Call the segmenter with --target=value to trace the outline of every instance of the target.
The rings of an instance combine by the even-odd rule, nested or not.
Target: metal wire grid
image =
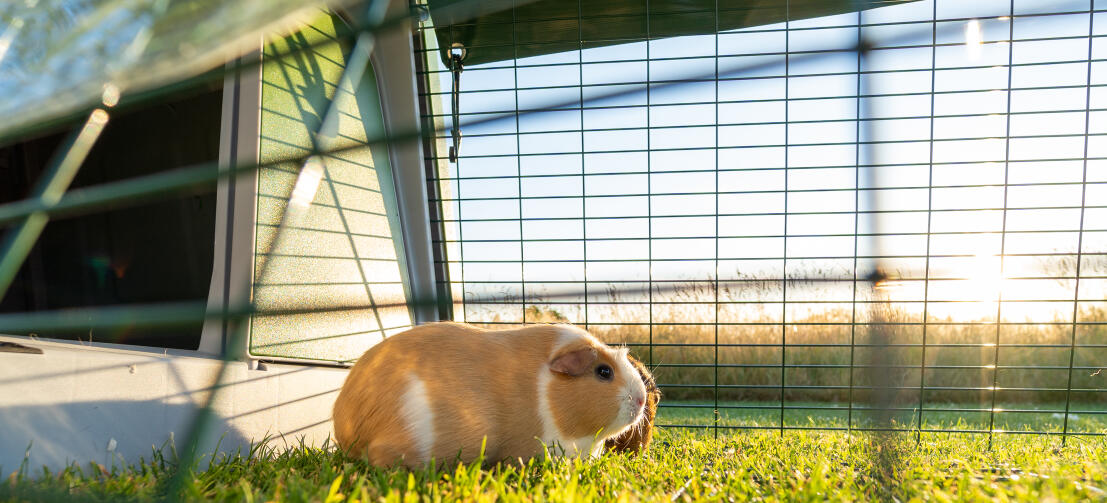
[[[576,62],[566,59],[553,62],[512,60],[510,66],[490,65],[485,68],[466,68],[462,78],[461,96],[508,92],[514,95],[496,103],[510,106],[473,110],[448,111],[441,98],[454,92],[447,81],[435,89],[435,80],[450,69],[436,68],[437,50],[425,24],[418,38],[428,43],[418,59],[426,65],[420,72],[430,85],[422,88],[425,107],[424,118],[439,131],[438,143],[428,141],[428,146],[441,147],[448,135],[442,134],[451,127],[445,119],[455,112],[462,116],[461,129],[467,130],[468,119],[480,120],[482,116],[515,114],[514,127],[465,133],[469,146],[478,138],[515,137],[515,152],[462,151],[458,165],[453,166],[432,152],[428,159],[428,183],[435,185],[440,196],[432,198],[431,205],[440,205],[436,221],[439,271],[449,271],[449,278],[439,277],[443,289],[452,288],[460,309],[455,315],[470,322],[492,325],[513,324],[529,320],[526,309],[542,304],[579,305],[582,309],[573,321],[590,325],[646,326],[649,338],[644,342],[629,342],[629,346],[641,348],[654,369],[691,369],[707,367],[715,371],[712,379],[694,384],[660,383],[664,389],[706,388],[712,391],[711,404],[661,404],[673,408],[712,408],[715,414],[712,424],[675,424],[670,426],[709,428],[754,428],[787,430],[826,429],[897,431],[932,432],[987,433],[1022,433],[1060,435],[1064,441],[1070,435],[1102,435],[1096,431],[1070,431],[1069,417],[1077,412],[1072,406],[1073,391],[1082,394],[1093,402],[1101,402],[1103,389],[1094,387],[1073,388],[1073,372],[1098,370],[1096,365],[1077,365],[1076,354],[1081,350],[1097,352],[1107,347],[1095,336],[1090,343],[1078,341],[1078,329],[1096,330],[1103,323],[1100,319],[1080,320],[1081,303],[1090,304],[1097,299],[1080,297],[1079,280],[1094,281],[1105,276],[1080,272],[1080,266],[1086,259],[1105,256],[1103,252],[1084,251],[1085,213],[1089,210],[1102,210],[1106,206],[1087,203],[1088,187],[1102,186],[1103,181],[1088,181],[1088,162],[1104,159],[1088,155],[1089,141],[1104,134],[1089,131],[1092,114],[1103,109],[1092,107],[1092,91],[1103,85],[1092,82],[1092,65],[1102,60],[1092,58],[1094,42],[1103,36],[1094,32],[1094,17],[1101,12],[1088,5],[1067,9],[1071,4],[1055,4],[1052,10],[1039,8],[1037,12],[1023,13],[1012,0],[1004,11],[971,17],[940,17],[938,3],[932,3],[929,19],[902,21],[866,21],[861,13],[856,14],[854,23],[830,23],[813,26],[794,26],[789,22],[782,28],[740,30],[744,33],[784,33],[785,50],[758,52],[757,56],[783,56],[783,73],[749,75],[733,72],[724,77],[719,72],[719,61],[733,55],[719,53],[719,33],[714,34],[714,53],[709,55],[662,57],[651,57],[650,14],[645,14],[646,38],[624,42],[645,42],[645,58],[599,58],[586,61],[584,55],[587,41],[579,39]],[[674,280],[655,278],[653,272],[654,263],[681,262],[695,263],[713,259],[716,272],[723,257],[719,253],[720,239],[749,239],[750,235],[726,233],[718,224],[722,217],[784,217],[780,234],[757,234],[757,238],[780,238],[786,250],[779,255],[742,257],[746,260],[781,261],[783,273],[791,256],[787,251],[788,239],[840,237],[853,239],[852,269],[837,277],[805,277],[799,274],[748,279],[720,279],[719,273],[703,278]],[[994,320],[955,321],[931,318],[929,310],[935,305],[964,303],[964,300],[932,298],[931,283],[959,282],[973,279],[966,276],[933,274],[932,261],[974,257],[972,254],[934,252],[931,241],[933,237],[999,235],[1000,275],[1004,281],[1071,280],[1074,284],[1070,298],[1035,298],[1003,299],[1001,291],[996,294]],[[584,265],[643,261],[639,259],[607,259],[587,256],[589,243],[642,241],[643,237],[591,237],[586,230],[589,222],[647,219],[651,223],[659,217],[652,210],[652,201],[658,196],[698,196],[706,194],[715,197],[715,212],[667,215],[663,218],[715,218],[715,235],[656,236],[652,225],[646,226],[648,276],[645,280],[611,278],[589,279],[586,271],[581,279],[552,279],[528,280],[525,267],[530,264],[557,264],[578,263]],[[961,25],[986,15],[1007,21],[1007,37],[983,43],[1007,46],[1006,86],[1001,88],[939,90],[935,84],[938,73],[990,68],[994,65],[938,66],[939,49],[963,46],[964,41],[948,41],[949,25]],[[856,46],[850,49],[856,56],[856,71],[803,72],[797,77],[792,74],[790,62],[795,58],[840,55],[842,49],[792,50],[790,39],[793,32],[852,28],[856,34]],[[654,131],[703,128],[703,124],[687,125],[654,125],[649,118],[652,110],[666,106],[680,107],[690,105],[710,105],[715,107],[715,146],[656,147],[650,144]],[[655,191],[652,185],[645,191],[588,195],[586,178],[619,177],[628,173],[645,174],[652,179],[654,175],[679,174],[686,177],[699,173],[714,174],[715,191]],[[841,282],[850,284],[850,320],[810,322],[789,320],[789,305],[843,304],[842,300],[815,298],[789,298],[788,285],[806,282]],[[580,156],[580,195],[524,195],[523,180],[562,179],[572,175],[562,172],[547,174],[523,173],[523,158]],[[697,282],[710,285],[714,296],[714,320],[690,319],[667,323],[653,319],[656,305],[703,305],[705,301],[659,300],[654,293]],[[1086,65],[1086,80],[1083,84],[1013,86],[1013,75],[1018,68],[1074,63]],[[890,298],[866,293],[860,299],[858,290],[871,292],[872,281],[890,279],[883,276],[871,276],[868,271],[887,270],[891,263],[911,259],[923,261],[921,274],[892,274],[895,284],[920,284],[923,297]],[[1085,92],[1084,108],[1050,108],[1046,110],[1012,110],[1011,103],[1013,93],[1054,90],[1082,88]],[[1083,131],[1063,134],[1011,134],[1011,118],[1022,115],[1036,117],[1077,112],[1083,115]],[[968,162],[961,160],[935,161],[935,143],[995,139],[1004,141],[1003,157]],[[1084,138],[1082,157],[1041,156],[1025,159],[1011,157],[1011,140]],[[1012,182],[1008,174],[1010,165],[1074,161],[1082,163],[1080,180]],[[1025,210],[1079,210],[1080,218],[1078,228],[1008,229],[1007,214]],[[947,95],[968,95],[997,92],[1006,94],[1006,106],[1004,112],[935,113],[935,98]],[[1052,17],[1078,15],[1087,20],[1088,33],[1075,35],[1015,37],[1015,23]],[[1087,58],[1070,58],[1071,54],[1058,55],[1047,61],[1016,62],[1011,47],[1025,43],[1062,41],[1087,40]],[[997,116],[1006,118],[1004,135],[944,137],[935,135],[935,123],[943,119],[962,119]],[[1003,183],[935,183],[935,168],[1000,162],[1003,166]],[[1050,233],[1076,233],[1078,242],[1074,252],[1009,252],[1006,243],[1008,236],[1030,235],[1041,236]],[[854,146],[855,163],[790,167],[787,156],[792,147]],[[785,98],[742,99],[722,100],[718,93],[720,82],[754,81],[783,78],[785,89]],[[783,143],[753,143],[743,146],[721,147],[718,140],[721,128],[728,126],[766,126],[785,125]],[[787,85],[793,78],[854,76],[855,93],[843,95],[790,96]],[[826,142],[791,142],[788,137],[790,124],[847,123],[855,126],[854,141]],[[784,148],[784,166],[747,168],[721,166],[718,161],[720,150],[758,149],[768,147]],[[1003,275],[1002,266],[1009,258],[1075,258],[1077,266],[1073,274]],[[793,119],[787,116],[791,103],[827,99],[848,99],[855,104],[855,116],[848,118]],[[718,182],[720,174],[764,171],[779,170],[785,174],[783,189],[720,191]],[[718,114],[720,105],[785,102],[783,121],[720,122]],[[854,186],[838,188],[789,188],[789,172],[809,170],[832,170],[838,168],[853,168]],[[935,215],[962,214],[967,212],[1002,212],[1002,222],[998,230],[934,230],[931,225]],[[935,207],[933,193],[944,189],[959,190],[1002,188],[1003,205]],[[787,207],[790,194],[819,193],[853,193],[854,209],[847,211],[796,211]],[[1014,188],[1044,188],[1065,186],[1080,187],[1079,205],[1072,198],[1049,205],[1009,205],[1008,192]],[[853,233],[788,233],[788,218],[806,215],[852,215]],[[1024,321],[1004,319],[1003,307],[1043,303],[1073,303],[1073,312],[1070,320]],[[697,150],[714,151],[716,163],[712,169],[654,169],[652,153],[669,151],[686,152]],[[586,155],[645,151],[645,171],[586,172]],[[656,85],[676,86],[697,83],[714,83],[716,100],[686,100],[661,105],[651,102],[651,90]],[[777,211],[725,213],[719,211],[719,196],[784,194],[782,209]],[[904,49],[930,50],[929,67],[893,69],[866,69],[874,53]],[[1031,350],[1068,349],[1068,365],[1001,365],[1000,351],[1020,348]],[[653,243],[666,240],[697,240],[715,240],[715,257],[673,258],[655,257]],[[1056,326],[1069,328],[1069,341],[1050,344],[1003,341],[1003,329],[1020,326]],[[996,427],[996,414],[1063,414],[1064,419],[1059,431],[1036,429],[1006,431]],[[647,130],[644,149],[621,149],[585,148],[583,136],[587,133]],[[632,78],[600,83],[584,83],[584,67],[591,65],[599,66],[612,63],[645,63],[647,68],[645,80]],[[645,108],[647,119],[646,126],[585,128],[585,113],[591,111],[636,109]],[[581,150],[560,150],[555,153],[523,151],[520,140],[528,135],[543,135],[551,132],[580,134]],[[653,62],[696,60],[714,60],[714,74],[656,80],[651,74]],[[1000,371],[1031,371],[1049,370],[1067,373],[1067,386],[1001,386]],[[997,407],[999,392],[1064,393],[1064,408]],[[645,215],[614,216],[589,214],[587,204],[591,199],[644,197],[646,201]],[[876,77],[920,71],[928,73],[930,90],[909,92],[878,92],[871,81]],[[780,328],[780,342],[725,343],[719,341],[719,328],[729,326],[763,326]],[[926,350],[938,351],[945,348],[990,349],[992,362],[975,365],[946,365],[928,362]],[[574,112],[580,113],[580,127],[522,131],[519,116],[544,112]],[[849,329],[849,343],[809,343],[788,341],[788,329],[802,326],[824,327],[843,326]],[[854,382],[856,370],[910,369],[918,371],[918,385],[861,385]],[[781,305],[781,319],[768,321],[721,321],[718,309],[727,305]],[[706,326],[713,329],[714,339],[710,342],[686,342],[666,343],[654,341],[655,329],[663,325]],[[848,382],[844,384],[789,385],[785,377],[789,369],[848,369]],[[990,371],[990,386],[942,386],[928,383],[927,374],[945,370],[967,370]],[[519,91],[579,89],[580,99],[576,104],[560,103],[556,106],[519,107]],[[726,368],[780,368],[779,384],[720,383],[719,370]],[[519,86],[519,71],[554,67],[570,73],[577,66],[579,80],[576,84]],[[772,281],[780,285],[780,298],[734,301],[719,301],[720,286],[732,285],[738,288]],[[806,348],[849,348],[849,364],[792,363],[788,361],[788,349],[799,350]],[[604,306],[620,305],[635,306],[644,303],[649,306],[647,320],[641,321],[598,322],[588,314],[598,304]],[[780,348],[780,363],[720,363],[719,350],[728,348]],[[885,186],[872,180],[862,184],[863,177],[874,177],[880,171],[920,165],[927,165],[926,183]],[[813,405],[790,403],[785,394],[796,389],[847,390],[848,398],[845,405]],[[919,139],[880,139],[873,132],[887,123],[916,119],[928,120],[928,137]],[[785,410],[803,411],[818,410],[845,411],[848,417],[844,426],[786,424]],[[781,397],[777,405],[719,404],[720,390],[747,390],[776,389]],[[865,40],[867,31],[891,26],[906,27],[930,37],[930,43],[899,43],[886,45]],[[933,331],[945,327],[978,327],[994,327],[994,338],[990,341],[949,343],[935,342]],[[923,425],[926,412],[955,413],[982,413],[987,415],[987,427],[935,427]],[[874,111],[882,98],[923,97],[929,100],[930,114],[884,115]],[[719,410],[779,410],[777,425],[746,425],[720,424]],[[887,238],[925,236],[925,253],[861,253],[858,242],[869,237],[865,247],[872,250]],[[581,242],[580,258],[526,259],[526,243],[567,243],[573,241]],[[903,145],[913,143],[928,146],[926,161],[913,159],[909,162],[879,162],[874,158],[880,145]],[[581,223],[580,238],[527,238],[523,223]],[[916,404],[872,403],[864,407],[855,406],[855,390],[916,391]],[[655,350],[668,347],[683,349],[708,348],[714,350],[711,363],[676,363],[655,361]],[[886,350],[917,349],[922,353],[916,364],[896,363],[879,359],[865,363],[856,362],[856,350],[867,348]],[[896,327],[918,328],[921,332],[921,342],[858,342],[858,327],[877,333]],[[881,209],[876,200],[878,192],[904,192],[913,190],[926,190],[926,207]],[[982,393],[987,403],[981,407],[936,406],[926,399],[926,393],[937,391]],[[524,201],[557,201],[569,205],[581,201],[580,214],[568,216],[524,216]],[[518,224],[519,237],[465,238],[463,231],[467,223],[501,223]],[[610,104],[586,98],[585,90],[621,88],[631,89],[627,93],[644,90],[644,104]],[[865,425],[855,424],[854,410],[910,413],[905,426]],[[465,217],[465,203],[509,201],[517,205],[519,215]],[[520,273],[517,279],[482,280],[465,277],[465,268],[477,264],[501,265],[506,268],[518,266]],[[891,304],[921,306],[922,316],[920,321],[907,321],[870,316],[868,320],[859,315]],[[465,89],[466,76],[481,71],[497,72],[510,69],[514,87],[491,86]],[[896,215],[925,214],[925,231],[903,232],[875,229],[880,222]],[[516,258],[466,258],[464,252],[467,244],[517,245]],[[646,298],[631,301],[597,300],[589,291],[590,285],[601,290],[616,285],[626,285],[646,293]],[[516,194],[492,196],[472,195],[462,190],[464,183],[489,183],[503,180],[514,181]],[[480,163],[503,159],[515,159],[515,174],[486,174]],[[519,316],[505,320],[483,316],[475,307],[495,306],[499,314],[509,307],[518,307]],[[550,296],[527,289],[536,283],[544,286],[561,284],[564,288]],[[806,255],[796,258],[800,261],[843,259],[841,255]],[[485,285],[502,287],[504,292],[499,299],[488,299],[487,290],[479,289]],[[1083,414],[1103,414],[1100,409],[1079,410]],[[539,23],[550,19],[530,19],[525,22]],[[584,22],[586,16],[578,16],[578,27]],[[513,10],[512,33],[517,22]],[[861,232],[865,226],[874,228],[868,232]],[[716,5],[715,18],[718,23],[718,9]]]
[[[0,263],[0,271],[13,274],[22,260],[21,250],[27,250],[34,240],[36,226],[40,229],[50,217],[62,214],[84,213],[102,209],[123,207],[166,194],[190,191],[207,185],[217,178],[233,176],[240,172],[256,169],[260,166],[237,166],[233,169],[219,173],[213,173],[209,164],[179,169],[162,174],[69,192],[65,190],[65,178],[72,175],[103,125],[105,108],[97,108],[88,113],[88,119],[59,150],[60,154],[32,198],[0,206],[0,223],[16,227],[7,233],[3,245],[4,254]],[[847,325],[850,329],[850,360],[847,367],[850,372],[848,386],[824,385],[805,386],[814,389],[845,389],[849,394],[848,410],[850,419],[845,427],[831,426],[824,428],[866,431],[910,431],[903,428],[858,424],[853,419],[853,409],[866,410],[906,411],[921,415],[924,407],[915,408],[873,401],[876,406],[854,407],[854,392],[881,389],[899,390],[915,388],[911,386],[878,386],[860,385],[854,382],[854,369],[875,369],[880,370],[910,366],[889,363],[873,357],[866,363],[858,363],[854,353],[860,349],[879,349],[872,354],[879,355],[893,348],[919,346],[916,344],[879,340],[875,342],[859,342],[855,340],[857,326],[878,333],[889,327],[918,325],[933,327],[947,325],[969,326],[976,325],[996,327],[998,340],[1000,327],[1021,325],[1021,322],[1009,322],[998,319],[994,323],[982,322],[963,323],[955,322],[936,322],[924,319],[922,324],[905,321],[884,320],[877,316],[862,320],[857,309],[859,305],[866,310],[874,306],[890,305],[891,300],[876,298],[856,298],[861,288],[868,290],[872,283],[888,283],[888,277],[877,275],[863,277],[861,273],[871,269],[869,262],[898,257],[893,254],[862,254],[855,250],[860,237],[893,235],[874,231],[869,233],[856,233],[852,235],[855,253],[849,259],[855,264],[848,277],[853,297],[849,304],[853,315]],[[95,312],[98,316],[93,326],[146,326],[169,325],[199,318],[239,320],[257,312],[250,306],[227,306],[220,312],[204,312],[204,302],[192,303],[115,307],[58,312],[5,315],[0,318],[0,327],[8,331],[27,329],[47,329],[51,327],[88,327],[88,313]],[[1002,369],[1048,369],[1068,371],[1069,386],[1052,388],[1040,387],[1026,389],[1032,391],[1064,391],[1066,422],[1063,431],[1007,431],[1003,433],[1041,433],[1066,437],[1074,435],[1099,435],[1101,432],[1069,431],[1067,417],[1072,413],[1080,412],[1094,414],[1098,411],[1085,411],[1072,408],[1072,392],[1098,394],[1101,390],[1093,388],[1073,388],[1073,370],[1090,370],[1097,367],[1075,365],[1076,349],[1102,349],[1106,344],[1077,344],[1077,328],[1098,328],[1103,321],[1080,321],[1074,316],[1070,322],[1052,323],[1071,327],[1070,344],[1026,344],[1016,343],[988,344],[953,344],[931,343],[921,345],[928,348],[955,347],[995,347],[994,363],[982,367],[997,372]],[[778,347],[782,349],[808,347],[832,348],[845,346],[841,344],[810,344],[792,342],[786,345],[773,343],[726,343],[718,341],[719,328],[732,325],[797,327],[805,323],[789,322],[732,323],[715,320],[711,324],[717,337],[709,343],[666,343],[653,340],[653,328],[659,325],[652,317],[651,309],[651,317],[646,323],[650,328],[651,339],[646,343],[650,352],[667,347],[710,347],[713,351],[714,359],[711,365],[718,377],[719,370],[728,368],[768,366],[783,371],[794,369],[834,367],[830,365],[788,363],[782,359],[780,364],[748,364],[720,363],[719,352],[729,347]],[[1069,357],[1068,366],[998,366],[998,356],[1000,347],[1022,347],[1067,349]],[[772,405],[736,406],[718,404],[720,390],[744,388],[774,388],[782,391],[799,387],[782,383],[778,386],[761,385],[723,384],[717,377],[710,383],[684,385],[685,388],[707,388],[713,391],[714,401],[711,405],[716,411],[737,408],[754,409],[763,408],[775,411],[833,409],[835,407],[783,403]],[[1102,253],[1083,253],[1084,213],[1091,209],[1102,209],[1103,207],[1086,204],[1088,187],[1103,183],[1101,181],[1088,181],[1088,160],[1099,160],[1103,158],[1090,156],[1082,157],[1057,158],[1083,162],[1080,206],[1055,206],[1050,208],[1074,208],[1080,210],[1081,222],[1078,232],[1082,238],[1075,254],[1077,267],[1089,256],[1102,256]],[[858,215],[854,220],[855,229],[859,229],[862,215],[880,215],[882,220],[887,215],[906,212],[900,210],[860,209],[856,202],[863,196],[870,199],[879,188],[872,184],[870,188],[852,191],[856,209],[845,214]],[[188,460],[196,455],[193,451],[211,412],[211,402],[216,395],[213,391],[209,396],[209,403],[201,408],[186,448],[183,466],[190,466]],[[652,303],[662,305],[680,302],[660,300],[660,296],[671,290],[666,285],[673,281],[652,277],[652,269],[648,287],[639,291],[647,295]],[[894,164],[873,162],[870,156],[865,164],[861,162],[863,151],[855,150],[858,161],[854,167],[855,184],[860,186],[859,181],[864,168],[894,166]],[[422,133],[407,131],[370,139],[366,143],[376,145],[418,137]],[[799,281],[806,283],[833,283],[843,281],[840,277],[805,278],[779,277],[782,286]],[[380,23],[367,23],[359,32],[366,34],[396,26],[398,20],[388,20]],[[317,151],[305,154],[299,160],[305,168],[321,154],[342,152],[342,149],[327,150],[316,145]],[[237,358],[244,344],[239,340],[228,343],[229,350],[224,356],[225,362]],[[987,433],[997,433],[993,422],[988,429],[926,429],[927,432],[941,431]],[[740,426],[747,428],[761,428],[785,430],[796,429],[812,429],[804,426],[784,425],[783,418],[777,426]],[[467,127],[495,123],[503,117],[493,115],[489,117],[466,122]],[[708,427],[716,430],[737,427],[720,423],[717,413],[715,421],[708,425],[686,425],[690,427]],[[1093,281],[1101,277],[1085,274],[1078,269],[1074,275],[1063,277],[1067,279]],[[1090,115],[1095,110],[1087,103],[1083,111],[1085,118],[1085,138],[1097,136],[1088,134]],[[715,85],[723,80],[721,76],[737,71],[734,67],[724,71],[716,60]],[[929,268],[924,278],[896,278],[900,282],[921,281],[927,285],[938,278],[929,278]],[[856,129],[868,128],[875,119],[862,117],[854,123]],[[364,306],[336,306],[329,309],[314,309],[300,311],[313,312],[361,308]],[[1032,409],[1007,409],[1003,413],[1046,413],[1051,412]],[[774,281],[773,277],[727,282],[736,284]],[[932,259],[958,256],[954,254],[939,255],[931,253],[929,247],[924,257],[928,262]],[[994,396],[998,386],[956,389],[989,392]],[[859,137],[853,144],[870,150],[877,141],[861,141]],[[361,37],[353,52],[358,55],[365,51],[365,38]],[[628,92],[621,89],[591,99],[611,98]],[[444,228],[453,221],[440,217],[433,222]],[[219,390],[223,370],[213,381],[213,390]],[[978,408],[950,408],[940,410],[978,412]],[[917,388],[927,390],[942,390],[939,386],[920,384]],[[428,166],[434,169],[441,161],[433,156],[428,161]],[[432,176],[428,185],[440,189],[440,180]],[[714,305],[717,313],[722,302],[716,300],[720,288],[712,290],[716,298]],[[920,369],[937,370],[945,367],[932,365],[918,365]],[[723,285],[725,281],[715,277],[707,281],[713,285]],[[1088,82],[1084,87],[1086,95],[1090,96],[1094,87]],[[293,314],[299,310],[285,310],[265,314]],[[433,299],[411,299],[409,303],[433,302]],[[670,82],[646,89],[661,89],[675,83]],[[936,188],[931,177],[927,190],[931,192]],[[928,207],[928,219],[939,210]],[[863,58],[868,54],[863,50],[857,51],[857,58]],[[564,108],[566,103],[554,103],[550,108]],[[789,166],[789,171],[815,168]],[[925,305],[937,302],[924,297],[921,303]],[[717,169],[713,171],[716,178],[727,171]],[[936,22],[931,22],[932,33],[938,33]],[[1080,300],[1079,291],[1074,288],[1073,299]],[[1100,11],[1088,10],[1085,14],[1092,17]],[[789,216],[805,214],[804,212],[784,212]],[[237,339],[243,337],[241,330],[233,331]],[[874,225],[879,219],[866,220],[866,225]],[[1006,182],[1002,187],[1006,190],[1016,185]],[[756,70],[759,65],[748,65],[745,70]],[[994,407],[986,411],[994,417],[997,411]],[[1012,234],[1013,230],[1003,229],[1002,236]],[[448,198],[439,197],[431,202],[440,203]],[[833,325],[842,323],[811,323],[811,325]],[[789,54],[789,61],[802,60],[803,54],[794,59]],[[714,238],[716,245],[722,237],[717,232]],[[1020,256],[1013,253],[1005,253],[1004,258]],[[939,163],[932,163],[930,167],[930,175]],[[717,198],[725,193],[716,190],[713,194]],[[861,107],[864,99],[856,100],[856,106]],[[866,175],[873,176],[877,171],[870,169]],[[928,227],[927,238],[935,235]],[[650,241],[664,238],[650,235]],[[1090,57],[1086,61],[1090,67],[1094,61]],[[523,177],[519,176],[514,183],[520,184]],[[724,216],[716,210],[715,219]],[[797,236],[784,233],[784,239]],[[694,365],[684,365],[676,368],[692,368]],[[517,165],[517,175],[521,175],[521,166]],[[933,52],[940,44],[931,44]],[[715,156],[719,155],[720,148],[715,147]],[[581,178],[593,175],[581,172]],[[517,198],[516,204],[522,204],[523,198]],[[1074,304],[1074,312],[1078,312],[1079,304]],[[344,35],[353,38],[357,32]],[[651,256],[651,262],[662,260]],[[866,98],[864,94],[858,93],[856,97]],[[513,118],[517,121],[520,114],[515,113]],[[782,297],[781,301],[796,303]],[[434,120],[434,114],[429,114],[428,119]],[[1039,187],[1050,184],[1027,185]],[[286,228],[285,221],[278,229]],[[451,285],[443,281],[443,288]],[[651,148],[651,152],[664,149]],[[586,214],[577,219],[587,219]],[[868,26],[859,22],[856,26]],[[930,93],[932,101],[936,93]],[[450,266],[446,263],[435,266]],[[1035,323],[1040,326],[1049,323]],[[431,205],[441,210],[441,206]],[[971,366],[977,370],[981,366]],[[424,91],[425,96],[432,94]],[[766,303],[772,301],[755,301]],[[1019,388],[1003,388],[1009,390]]]

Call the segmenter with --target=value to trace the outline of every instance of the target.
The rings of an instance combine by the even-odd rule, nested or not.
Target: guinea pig
[[[644,382],[625,349],[613,349],[580,328],[569,325],[536,325],[510,330],[488,330],[457,323],[437,323],[420,326],[388,338],[366,351],[351,369],[335,403],[332,415],[337,445],[350,456],[367,458],[375,466],[402,464],[415,469],[433,459],[447,463],[457,460],[468,463],[479,457],[483,445],[485,463],[534,457],[546,453],[556,456],[596,456],[602,452],[606,439],[617,436],[641,420],[648,395]]]
[[[652,374],[644,364],[632,356],[629,356],[629,360],[639,374],[645,386],[647,399],[643,415],[640,420],[629,428],[621,435],[607,439],[605,443],[605,449],[609,451],[622,452],[628,451],[637,454],[645,450],[648,446],[652,438],[653,426],[657,408],[661,398],[661,393]]]

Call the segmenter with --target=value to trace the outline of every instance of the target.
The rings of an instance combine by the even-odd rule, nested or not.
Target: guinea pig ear
[[[555,357],[550,363],[550,368],[552,372],[575,377],[587,373],[598,358],[598,355],[595,349],[589,346],[585,346],[572,350],[562,352]]]

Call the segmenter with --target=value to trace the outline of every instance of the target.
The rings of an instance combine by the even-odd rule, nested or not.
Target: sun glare
[[[1042,276],[1043,272],[1036,268],[1027,266],[1019,267],[1020,262],[1004,258],[997,254],[984,252],[976,255],[955,275],[963,279],[950,286],[960,290],[953,296],[960,301],[954,309],[953,317],[965,320],[994,319],[998,312],[1006,321],[1051,321],[1064,314],[1064,310],[1071,310],[1071,305],[1056,301],[1071,297],[1071,287],[1065,281],[1050,281],[1046,278],[1030,279]],[[1003,301],[1002,310],[998,310],[997,303]]]
[[[968,278],[966,295],[969,299],[979,301],[998,301],[1007,283],[1001,257],[994,254],[981,253],[976,255],[965,277]]]
[[[983,37],[980,22],[975,19],[968,21],[965,27],[965,46],[967,54],[969,60],[974,61],[980,58],[982,51]]]

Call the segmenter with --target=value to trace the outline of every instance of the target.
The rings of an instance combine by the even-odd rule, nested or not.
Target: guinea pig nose
[[[638,407],[642,407],[644,403],[644,400],[639,398],[635,398],[635,402]]]

